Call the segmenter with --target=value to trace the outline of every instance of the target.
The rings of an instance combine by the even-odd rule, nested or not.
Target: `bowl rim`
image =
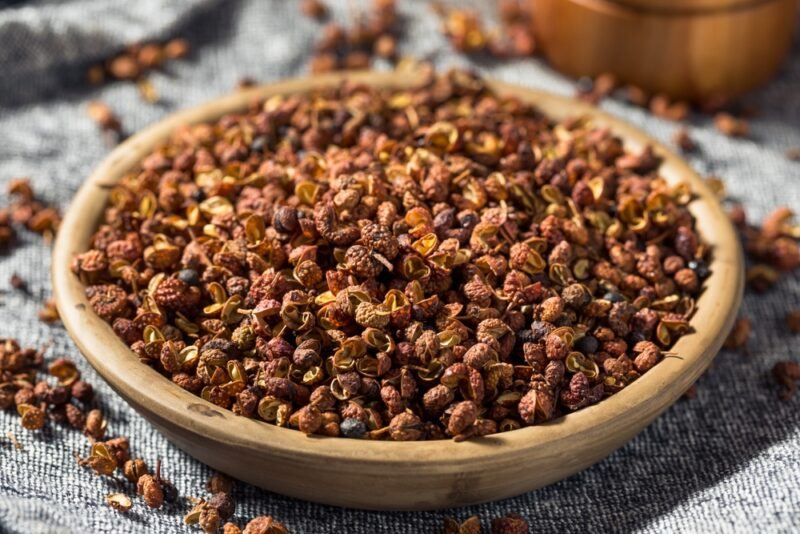
[[[486,82],[500,94],[516,96],[535,105],[548,117],[586,116],[608,127],[624,140],[626,148],[639,149],[648,144],[664,159],[659,172],[670,182],[688,181],[696,197],[689,207],[697,219],[698,232],[713,249],[710,272],[691,323],[696,331],[681,338],[670,351],[679,356],[667,357],[626,388],[594,405],[549,422],[459,443],[448,440],[405,442],[353,439],[305,435],[301,432],[238,416],[180,388],[151,367],[141,364],[132,352],[92,310],[83,292],[84,287],[69,268],[74,254],[86,250],[89,238],[99,223],[110,187],[178,126],[206,122],[227,113],[243,110],[253,99],[329,87],[347,80],[385,88],[408,88],[422,80],[422,73],[365,71],[292,79],[240,91],[168,116],[137,133],[116,147],[95,169],[76,194],[65,215],[51,255],[54,297],[65,328],[90,364],[132,406],[193,435],[223,443],[233,440],[248,449],[277,458],[303,457],[349,463],[425,469],[432,466],[456,468],[470,462],[480,462],[484,469],[512,460],[515,452],[531,447],[562,446],[568,440],[594,437],[644,418],[653,419],[682,395],[704,371],[720,348],[735,319],[743,293],[743,259],[738,237],[716,198],[695,171],[675,153],[630,124],[588,104],[535,89],[490,80]],[[497,454],[497,446],[503,446],[503,454]]]

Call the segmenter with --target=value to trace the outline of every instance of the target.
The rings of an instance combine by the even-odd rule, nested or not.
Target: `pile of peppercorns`
[[[86,252],[76,256],[72,269],[84,282],[89,303],[141,360],[183,388],[240,415],[321,435],[400,440],[469,438],[541,423],[597,402],[627,386],[662,359],[662,353],[687,331],[708,266],[687,205],[692,196],[686,184],[669,184],[657,174],[660,161],[649,148],[630,154],[610,131],[579,118],[556,124],[528,103],[494,94],[480,78],[463,71],[454,71],[408,90],[381,90],[351,83],[305,95],[277,96],[213,123],[182,127],[113,189],[105,218]]]

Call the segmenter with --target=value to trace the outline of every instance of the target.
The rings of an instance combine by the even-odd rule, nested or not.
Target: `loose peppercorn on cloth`
[[[800,358],[797,335],[790,335],[783,319],[790,309],[800,307],[800,276],[789,276],[764,295],[747,294],[743,311],[756,323],[746,354],[723,350],[708,373],[698,381],[696,398],[678,402],[637,438],[595,466],[564,481],[512,499],[462,509],[414,513],[379,513],[329,507],[284,497],[239,483],[235,521],[242,526],[255,515],[270,514],[295,533],[400,533],[441,532],[443,517],[480,515],[486,530],[492,517],[515,511],[529,520],[532,532],[641,531],[723,532],[738,531],[786,532],[800,529],[800,397],[781,403],[769,372],[776,361]],[[3,188],[12,177],[31,176],[37,194],[65,209],[76,190],[109,149],[85,110],[89,100],[104,100],[118,113],[127,132],[133,132],[173,112],[232,91],[238,79],[248,76],[265,83],[305,73],[320,25],[299,15],[297,3],[280,0],[225,1],[217,0],[76,0],[0,3],[0,181]],[[3,410],[0,421],[0,532],[183,532],[191,528],[181,524],[188,505],[170,505],[159,511],[147,510],[138,497],[131,511],[123,516],[104,503],[104,495],[120,490],[116,483],[77,466],[74,454],[88,454],[87,440],[77,432],[52,423],[36,434],[21,429],[17,414]],[[748,98],[759,109],[748,138],[731,140],[715,130],[709,117],[693,117],[689,131],[701,149],[688,158],[701,174],[722,176],[731,196],[745,203],[750,218],[758,220],[780,203],[800,211],[800,163],[788,161],[784,150],[800,146],[800,40],[775,82]],[[85,362],[63,328],[38,322],[37,309],[50,294],[50,248],[37,236],[23,232],[20,244],[0,259],[0,336],[18,338],[23,346],[40,347],[51,341],[47,359],[64,355],[75,358],[84,377],[96,386],[98,405],[108,414],[110,436],[129,435],[133,452],[151,463],[161,457],[165,474],[185,496],[207,496],[204,487],[211,470],[174,447],[116,395]],[[454,51],[439,32],[439,19],[426,1],[400,0],[398,4],[404,23],[398,53],[429,60],[439,69],[470,66],[490,77],[568,95],[575,91],[574,83],[554,72],[538,59],[475,62]],[[154,105],[143,103],[133,83],[114,83],[94,89],[83,81],[87,67],[133,41],[185,37],[194,45],[190,59],[173,62],[150,77],[161,99]],[[667,142],[678,126],[623,103],[607,100],[601,106]],[[333,19],[346,24],[359,2],[330,1]],[[14,272],[29,282],[29,295],[11,289],[9,278]],[[25,449],[17,451],[5,434],[11,430]],[[490,25],[493,8],[481,6]]]

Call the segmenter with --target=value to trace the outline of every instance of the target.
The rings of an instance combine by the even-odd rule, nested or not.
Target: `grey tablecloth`
[[[722,351],[710,372],[699,381],[697,398],[679,402],[632,442],[592,468],[552,486],[508,500],[465,509],[424,513],[375,513],[320,506],[240,485],[237,521],[260,514],[273,514],[295,532],[439,532],[445,515],[490,517],[513,511],[524,515],[536,532],[631,531],[788,531],[800,529],[800,399],[781,404],[768,372],[775,361],[798,357],[798,337],[788,334],[782,320],[788,310],[800,306],[800,277],[787,278],[765,296],[747,295],[744,311],[757,320],[749,356]],[[265,82],[303,73],[319,26],[297,15],[295,2],[188,0],[76,0],[19,3],[0,9],[0,184],[18,176],[31,176],[38,192],[64,209],[81,182],[108,151],[86,111],[87,100],[102,99],[118,111],[127,129],[137,130],[176,109],[196,104],[230,91],[241,76],[250,76]],[[1,412],[0,431],[14,430],[25,451],[19,453],[0,435],[0,531],[182,532],[182,506],[151,513],[138,502],[132,512],[122,517],[101,501],[114,484],[76,468],[73,452],[85,452],[87,442],[78,433],[55,426],[38,435],[20,430],[17,415]],[[728,139],[715,131],[707,118],[695,118],[690,130],[702,150],[690,159],[701,173],[722,175],[733,195],[743,201],[754,218],[760,218],[779,202],[800,209],[800,164],[787,161],[783,151],[800,143],[800,42],[777,80],[752,98],[760,109],[749,139]],[[29,234],[13,254],[1,258],[0,335],[18,338],[28,347],[54,340],[47,356],[68,355],[77,359],[82,372],[99,390],[99,402],[109,415],[112,433],[130,436],[136,453],[148,459],[162,458],[168,475],[183,494],[200,495],[210,469],[173,447],[103,383],[81,357],[64,330],[35,320],[40,301],[49,295],[49,248]],[[128,41],[181,35],[196,45],[192,58],[151,76],[163,103],[143,105],[133,85],[120,83],[89,90],[81,80],[86,66]],[[399,52],[431,60],[439,68],[470,64],[439,36],[437,19],[424,1],[400,2],[406,25]],[[474,65],[492,77],[566,94],[573,93],[573,84],[534,59]],[[615,101],[602,105],[667,142],[676,125]],[[16,271],[30,282],[32,297],[9,290],[9,276]],[[345,21],[356,2],[335,2],[335,17]]]

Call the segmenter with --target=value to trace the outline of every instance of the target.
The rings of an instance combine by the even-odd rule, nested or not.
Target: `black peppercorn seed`
[[[198,285],[200,282],[200,278],[198,272],[193,269],[183,269],[178,272],[178,278],[187,284],[194,286]]]
[[[366,425],[360,420],[353,418],[345,418],[341,424],[340,428],[342,435],[348,438],[354,438],[358,439],[363,437],[367,430]]]

